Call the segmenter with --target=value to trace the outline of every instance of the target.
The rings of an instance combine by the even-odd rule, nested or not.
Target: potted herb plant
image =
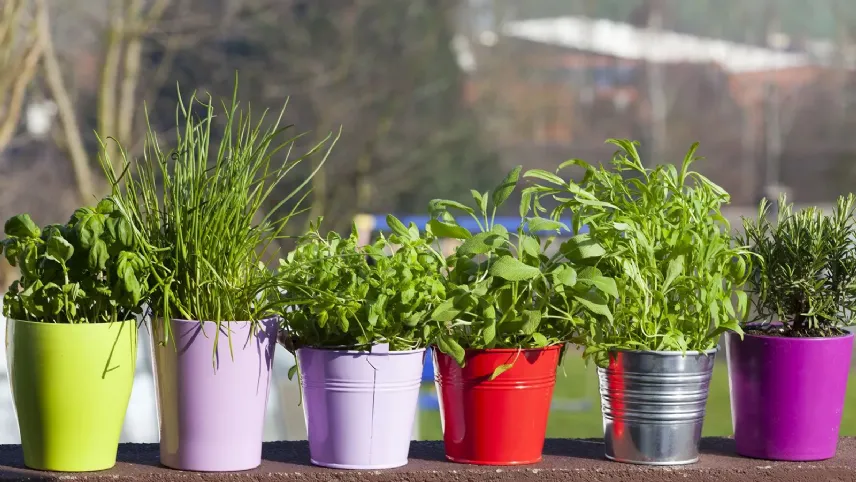
[[[280,274],[285,308],[282,343],[298,357],[294,370],[299,370],[311,460],[316,465],[342,469],[382,469],[406,465],[420,386],[425,352],[423,335],[426,319],[444,298],[445,290],[440,268],[443,258],[431,248],[432,238],[421,233],[415,225],[406,228],[396,217],[387,216],[393,234],[367,246],[359,246],[356,227],[346,239],[333,232],[322,237],[317,224],[298,241],[296,249],[281,261]]]
[[[853,334],[843,328],[851,324],[856,302],[856,227],[854,223],[854,198],[853,194],[839,198],[830,216],[813,207],[796,212],[791,204],[780,198],[777,220],[773,223],[768,216],[769,203],[762,201],[757,220],[744,219],[744,232],[737,238],[752,249],[754,263],[747,284],[757,316],[744,326],[743,337],[728,333],[726,340],[734,433],[737,453],[745,456],[773,460],[806,461],[827,459],[835,456],[853,348]]]
[[[428,226],[433,235],[459,239],[464,241],[447,260],[446,300],[434,310],[425,335],[437,345],[434,355],[436,381],[441,410],[446,457],[455,462],[486,465],[512,465],[536,463],[541,459],[556,373],[565,342],[576,336],[578,328],[589,315],[609,316],[606,298],[616,295],[616,283],[593,267],[583,268],[567,261],[563,254],[549,252],[552,237],[542,240],[538,233],[567,229],[560,221],[528,216],[532,205],[532,195],[523,194],[520,210],[521,223],[513,234],[494,222],[496,212],[509,198],[517,185],[520,171],[517,166],[492,193],[472,191],[475,208],[453,201],[434,200],[431,204],[431,219]],[[460,225],[450,210],[471,216],[482,229],[473,234]]]
[[[555,219],[567,210],[574,212],[574,234],[559,250],[576,263],[593,266],[617,282],[618,296],[611,301],[612,315],[592,322],[585,328],[585,356],[597,361],[602,404],[606,457],[623,462],[664,465],[692,463],[697,460],[710,378],[719,337],[728,330],[739,331],[738,321],[746,311],[747,295],[738,289],[746,277],[747,249],[732,246],[727,219],[722,216],[721,207],[729,201],[728,193],[691,168],[697,144],[691,148],[680,166],[664,165],[646,169],[632,141],[609,140],[621,149],[612,160],[612,171],[574,159],[562,164],[556,172],[573,165],[584,169],[582,182],[566,181],[556,174],[532,170],[525,175],[541,182],[531,190],[536,197],[557,203],[550,216]],[[588,232],[579,233],[584,224]]]
[[[21,436],[25,466],[41,470],[76,472],[103,470],[115,465],[120,435],[132,388],[137,352],[137,322],[148,289],[149,269],[128,224],[110,199],[105,199],[94,208],[79,208],[65,225],[48,225],[42,230],[24,213],[5,222],[5,236],[0,247],[9,263],[20,268],[20,278],[12,283],[4,297],[4,314],[7,318],[6,340],[9,378]]]
[[[216,129],[214,101],[203,102],[194,95],[187,105],[179,98],[177,136],[174,148],[166,148],[149,125],[143,159],[119,162],[123,174],[118,176],[109,157],[101,159],[120,209],[130,221],[131,228],[143,245],[143,253],[155,279],[150,297],[153,313],[152,344],[160,430],[160,462],[171,468],[198,471],[234,471],[251,469],[260,465],[265,413],[279,321],[269,309],[273,273],[265,267],[275,253],[271,251],[297,206],[294,198],[309,178],[298,179],[294,190],[283,193],[280,189],[302,160],[319,149],[322,143],[300,158],[287,159],[298,137],[289,136],[278,120],[256,119],[239,109],[236,97],[222,106],[223,130]]]

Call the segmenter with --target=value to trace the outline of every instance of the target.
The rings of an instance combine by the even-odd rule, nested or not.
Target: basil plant
[[[19,268],[21,277],[12,283],[4,297],[3,310],[6,317],[18,320],[55,323],[89,323],[127,321],[143,314],[143,306],[149,290],[150,268],[138,251],[138,245],[126,218],[121,215],[112,199],[103,199],[95,208],[87,207],[77,209],[66,224],[53,224],[40,229],[26,213],[8,219],[4,226],[5,238],[0,243],[0,248],[10,264]]]

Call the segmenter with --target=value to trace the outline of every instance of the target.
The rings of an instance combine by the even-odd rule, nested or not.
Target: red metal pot
[[[434,349],[434,361],[446,455],[452,462],[482,465],[520,465],[537,463],[541,460],[557,368],[562,345],[536,349],[502,349],[468,350],[464,368],[460,367],[453,358]],[[497,367],[512,362],[512,367],[491,381],[490,377]]]

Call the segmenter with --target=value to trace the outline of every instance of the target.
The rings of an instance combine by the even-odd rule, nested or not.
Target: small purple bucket
[[[215,346],[216,323],[181,320],[171,320],[172,339],[162,346],[157,343],[163,338],[161,321],[157,321],[152,345],[160,430],[160,460],[163,465],[179,470],[217,472],[249,470],[259,466],[261,462],[264,422],[279,318],[260,320],[260,327],[254,333],[250,322],[224,322],[220,324]],[[231,332],[231,351],[229,336]]]
[[[425,349],[390,352],[387,345],[377,345],[370,352],[360,351],[301,348],[296,352],[301,379],[303,402],[311,460],[313,464],[330,468],[372,470],[399,467],[407,464],[411,437],[417,408]]]
[[[855,336],[851,332],[844,336],[828,338],[794,338],[746,334],[741,342],[739,335],[727,333],[726,343],[735,444],[738,454],[753,458],[788,461],[813,461],[835,457]]]

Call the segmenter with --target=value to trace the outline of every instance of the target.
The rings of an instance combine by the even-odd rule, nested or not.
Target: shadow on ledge
[[[373,482],[460,482],[541,480],[548,481],[618,481],[631,480],[635,482],[706,481],[721,482],[755,480],[797,481],[808,480],[856,481],[856,439],[845,438],[840,440],[838,456],[834,460],[806,463],[783,463],[742,458],[735,455],[732,439],[707,438],[702,441],[702,456],[698,464],[673,467],[656,467],[621,464],[604,460],[603,443],[598,439],[549,439],[545,444],[543,461],[537,465],[518,467],[489,467],[454,464],[445,460],[442,442],[414,442],[411,447],[410,462],[406,467],[383,471],[340,471],[311,466],[306,442],[273,442],[264,444],[263,463],[259,468],[247,472],[195,474],[170,470],[160,465],[157,444],[121,444],[116,468],[101,472],[74,474],[39,472],[24,468],[20,446],[0,445],[0,481],[55,481],[72,479],[80,481],[104,482],[122,480],[145,482],[197,481],[252,482],[281,480],[286,481]]]

